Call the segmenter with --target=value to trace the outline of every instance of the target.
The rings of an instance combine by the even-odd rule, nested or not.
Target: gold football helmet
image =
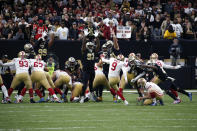
[[[140,80],[139,78],[137,82],[138,86],[145,87],[147,81],[143,78],[140,78]]]
[[[18,58],[25,58],[26,54],[24,51],[20,51],[18,54]]]

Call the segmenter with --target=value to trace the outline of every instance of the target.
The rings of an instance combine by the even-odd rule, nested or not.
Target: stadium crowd
[[[73,40],[81,40],[85,33],[82,31],[90,26],[98,30],[100,39],[104,39],[109,40],[116,31],[117,26],[131,26],[131,40],[141,40],[164,39],[173,39],[174,37],[188,39],[196,39],[197,25],[197,17],[196,13],[197,9],[197,5],[194,0],[39,0],[1,0],[0,21],[0,39],[28,40],[32,38],[39,39],[44,31],[56,37],[56,39]]]

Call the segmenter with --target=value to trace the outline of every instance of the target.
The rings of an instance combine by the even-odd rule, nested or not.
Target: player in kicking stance
[[[116,90],[117,91],[117,95],[123,100],[125,105],[128,105],[129,104],[123,96],[123,95],[120,91],[118,87],[118,85],[120,81],[120,72],[123,66],[124,66],[124,62],[122,61],[121,61],[124,57],[124,56],[120,54],[120,55],[117,56],[117,59],[113,58],[110,58],[109,60],[102,57],[101,60],[102,58],[102,62],[108,63],[110,65],[109,68],[109,72],[108,77],[110,86]],[[125,76],[127,75],[125,74],[124,74]]]
[[[147,94],[142,97],[138,97],[138,101],[144,100],[143,104],[146,105],[151,105],[152,103],[156,103],[156,100],[159,100],[160,104],[160,105],[164,105],[163,102],[163,100],[162,99],[164,94],[163,93],[163,92],[159,86],[152,82],[148,82],[143,78],[139,78],[137,82],[138,86],[141,86],[143,89],[144,87],[147,92],[145,93]]]
[[[33,94],[32,83],[30,78],[29,73],[28,71],[30,67],[30,63],[29,59],[26,59],[25,57],[25,53],[26,52],[22,51],[18,53],[18,58],[14,58],[12,62],[6,63],[2,65],[4,66],[8,66],[15,65],[16,69],[16,74],[11,84],[11,86],[8,91],[8,95],[11,96],[12,93],[16,86],[23,82],[25,83],[25,86],[28,90],[29,88],[30,101],[31,103],[35,103],[35,101],[33,99]],[[21,93],[23,93],[22,91]]]

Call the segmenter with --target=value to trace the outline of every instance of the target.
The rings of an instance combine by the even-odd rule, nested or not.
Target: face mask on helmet
[[[68,59],[68,63],[70,67],[74,67],[76,63],[76,62],[75,58],[71,57]]]
[[[102,51],[105,52],[107,52],[107,47],[105,43],[102,47]]]
[[[106,45],[108,50],[111,50],[114,44],[110,39],[109,41],[107,41]]]
[[[118,60],[123,61],[124,60],[124,56],[121,54],[120,53],[117,57]]]
[[[89,52],[93,52],[94,48],[94,43],[91,42],[87,42],[86,44],[86,48],[87,48]]]
[[[25,44],[24,46],[24,50],[27,52],[31,52],[33,50],[33,46],[32,45],[28,43],[29,44]]]

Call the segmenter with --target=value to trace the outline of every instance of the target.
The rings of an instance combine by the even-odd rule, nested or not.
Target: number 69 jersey
[[[125,63],[114,58],[110,58],[109,60],[104,58],[102,58],[102,61],[106,63],[110,64],[109,69],[108,78],[113,77],[119,77],[120,76],[120,72],[123,67],[126,66],[123,64]]]

